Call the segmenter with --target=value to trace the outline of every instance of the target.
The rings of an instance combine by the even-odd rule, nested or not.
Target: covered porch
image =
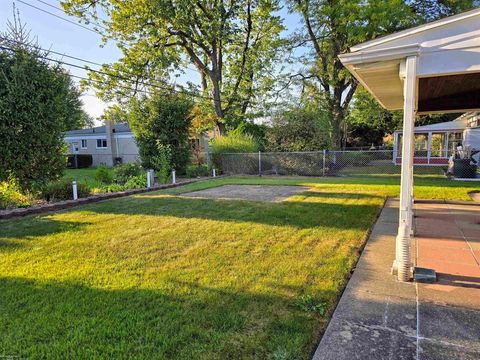
[[[471,11],[390,35],[352,47],[351,52],[340,57],[342,62],[353,75],[373,96],[386,110],[404,110],[401,151],[401,191],[399,203],[399,217],[394,260],[392,266],[392,272],[397,275],[398,280],[404,282],[413,278],[412,240],[415,233],[414,218],[414,179],[413,174],[415,147],[415,120],[420,114],[479,111],[480,107],[480,9]]]

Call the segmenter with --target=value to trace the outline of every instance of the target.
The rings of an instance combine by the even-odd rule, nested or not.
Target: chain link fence
[[[326,151],[298,152],[269,152],[247,153],[229,153],[212,155],[213,165],[224,174],[233,175],[273,175],[296,176],[347,176],[401,174],[401,156],[392,150],[365,150]],[[416,154],[414,172],[421,174],[445,174],[449,165],[449,159],[446,155],[427,159]]]
[[[302,176],[337,176],[353,172],[368,173],[384,172],[393,173],[401,171],[394,161],[393,151],[389,150],[378,150],[374,151],[323,151],[301,152],[270,152],[248,153],[235,153],[214,155],[213,158],[214,165],[224,173],[231,175],[279,175]]]

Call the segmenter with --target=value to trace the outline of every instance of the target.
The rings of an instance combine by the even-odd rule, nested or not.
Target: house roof
[[[459,21],[467,19],[478,16],[480,9],[475,9],[469,11],[463,12],[459,14],[451,16],[438,20],[434,21],[415,27],[411,28],[388,35],[379,37],[373,40],[362,43],[355,46],[351,47],[351,52],[355,52],[383,44],[390,41],[399,39],[418,34],[422,32],[430,30],[450,24]]]
[[[340,55],[340,60],[360,83],[370,92],[383,107],[390,110],[402,109],[406,58],[412,56],[417,56],[416,76],[418,80],[418,111],[425,113],[436,112],[460,112],[478,109],[480,98],[477,94],[480,90],[480,8],[389,35],[351,47],[350,53]]]
[[[106,134],[106,126],[104,125],[100,126],[86,129],[82,129],[67,131],[64,136],[84,135],[97,134],[101,135]],[[131,133],[131,129],[130,129],[128,124],[126,123],[119,123],[114,125],[113,133]]]
[[[466,130],[468,121],[468,116],[463,115],[456,119],[451,121],[434,124],[415,127],[415,132],[420,132],[441,131],[439,132],[445,131]],[[402,133],[402,130],[397,130],[396,133]]]

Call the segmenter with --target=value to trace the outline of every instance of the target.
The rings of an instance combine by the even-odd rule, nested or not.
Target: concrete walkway
[[[457,232],[459,227],[474,235],[480,228],[480,208],[466,205],[455,209],[455,205],[416,204],[416,225],[419,244],[411,244],[415,254],[418,247],[420,256],[415,260],[421,265],[448,265],[447,273],[440,272],[440,282],[433,284],[398,283],[389,273],[395,254],[395,239],[398,223],[398,201],[388,200],[374,228],[360,259],[314,356],[314,360],[391,359],[414,359],[429,360],[458,359],[469,360],[480,359],[480,273],[476,274],[471,258],[476,261],[474,248],[465,249],[475,238],[466,238],[465,233]],[[458,241],[463,244],[445,242],[446,236],[463,235]],[[446,252],[437,250],[441,244],[452,246],[447,251],[449,260],[445,258]],[[464,259],[468,259],[469,276],[463,275]],[[466,251],[459,256],[456,249],[462,245]],[[431,229],[438,229],[433,234]],[[456,276],[452,282],[452,275]]]

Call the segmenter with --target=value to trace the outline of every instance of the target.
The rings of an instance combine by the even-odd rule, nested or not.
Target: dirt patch
[[[260,185],[225,185],[217,187],[183,194],[180,196],[191,197],[225,199],[247,200],[254,201],[279,202],[284,200],[289,197],[308,190],[308,187],[300,186],[282,186]]]

